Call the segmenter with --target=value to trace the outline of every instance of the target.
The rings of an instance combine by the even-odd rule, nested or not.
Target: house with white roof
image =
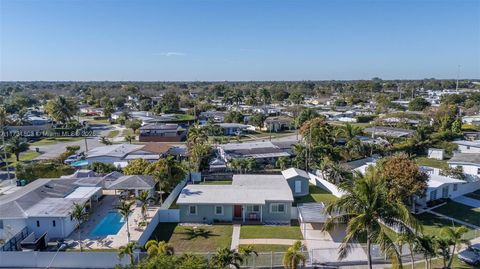
[[[251,158],[255,159],[258,163],[267,164],[275,164],[276,160],[280,157],[287,157],[291,156],[288,150],[281,148],[269,141],[255,141],[257,142],[235,143],[222,144],[217,147],[217,151],[219,156],[225,163],[229,163],[231,160],[239,158]]]
[[[181,192],[178,198],[177,203],[180,209],[180,222],[197,223],[231,222],[235,221],[244,222],[273,223],[275,224],[290,223],[291,217],[291,208],[294,200],[294,196],[302,196],[308,194],[308,186],[309,178],[306,172],[295,168],[291,168],[282,172],[282,175],[234,175],[233,180],[231,185],[199,185],[191,184],[186,186]]]
[[[458,145],[458,149],[457,150],[461,153],[475,153],[480,154],[480,142],[479,140],[471,141],[464,140],[460,140],[458,141],[454,141],[452,142]]]
[[[480,175],[480,153],[457,153],[448,161],[448,165],[453,168],[457,167],[461,167],[464,173],[466,174],[473,175],[477,176]]]
[[[86,159],[89,163],[98,162],[113,164],[122,166],[124,162],[126,166],[126,161],[123,160],[127,155],[144,147],[143,145],[127,144],[114,144],[116,145],[111,145],[93,148],[86,153]]]

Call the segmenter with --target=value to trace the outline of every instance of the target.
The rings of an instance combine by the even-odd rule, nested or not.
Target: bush
[[[354,118],[356,118],[358,123],[368,123],[375,119],[377,117],[373,115],[358,115]]]
[[[74,168],[64,164],[52,161],[40,161],[40,162],[28,164],[29,165],[23,165],[19,164],[16,168],[16,175],[18,179],[25,179],[29,181],[33,181],[39,178],[58,178],[62,176],[71,174],[75,171]]]
[[[106,174],[110,173],[114,171],[118,171],[117,166],[116,168],[113,164],[97,162],[95,162],[91,164],[90,163],[89,168],[97,173],[102,174]]]

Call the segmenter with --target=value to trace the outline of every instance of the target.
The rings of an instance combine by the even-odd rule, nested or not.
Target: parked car
[[[63,162],[66,164],[70,164],[79,160],[80,158],[80,156],[76,154],[72,155],[71,155]]]
[[[462,261],[470,265],[474,265],[475,266],[480,265],[480,243],[476,244],[474,244],[470,246],[466,249],[458,253],[458,258]]]

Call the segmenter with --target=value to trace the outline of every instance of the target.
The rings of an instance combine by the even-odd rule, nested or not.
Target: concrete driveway
[[[346,225],[339,225],[329,232],[325,232],[321,231],[322,227],[322,224],[306,223],[302,223],[301,227],[305,242],[314,263],[320,263],[346,261],[364,261],[367,259],[366,254],[363,248],[360,244],[351,244],[351,250],[346,258],[342,260],[338,260],[338,250],[345,235]]]

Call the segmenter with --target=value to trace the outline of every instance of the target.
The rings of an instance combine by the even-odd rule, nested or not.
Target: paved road
[[[111,128],[107,127],[98,127],[93,129],[99,136],[88,137],[85,144],[85,139],[80,140],[78,141],[59,143],[49,145],[37,146],[31,148],[33,149],[37,147],[42,154],[34,159],[39,160],[52,159],[57,158],[61,153],[65,152],[66,147],[76,145],[80,146],[80,151],[86,151],[86,143],[89,150],[96,147],[103,146],[98,140],[100,136],[104,136],[107,135]]]

